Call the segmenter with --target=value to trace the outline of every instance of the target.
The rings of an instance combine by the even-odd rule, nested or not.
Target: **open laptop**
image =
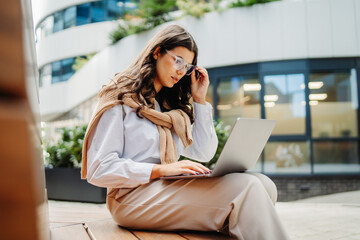
[[[254,167],[262,152],[275,126],[277,120],[241,118],[237,118],[235,124],[221,153],[213,170],[210,174],[200,174],[196,175],[188,174],[162,177],[159,179],[171,179],[194,178],[216,177],[235,172],[243,172]]]

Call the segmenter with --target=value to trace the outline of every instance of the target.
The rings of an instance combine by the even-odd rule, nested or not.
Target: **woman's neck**
[[[161,84],[156,77],[154,81],[154,87],[157,94],[162,88],[162,85]]]

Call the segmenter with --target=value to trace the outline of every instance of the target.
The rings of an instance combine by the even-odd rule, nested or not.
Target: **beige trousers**
[[[276,185],[267,176],[257,173],[233,173],[221,177],[173,180],[156,180],[132,189],[108,188],[107,206],[114,220],[121,226],[133,229],[165,230],[169,231],[180,230],[217,231],[225,232],[238,239],[257,240],[265,239],[276,240],[289,239],[274,208],[277,197]]]

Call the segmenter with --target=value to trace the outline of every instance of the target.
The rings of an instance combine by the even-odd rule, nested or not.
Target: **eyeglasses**
[[[185,67],[186,71],[186,75],[191,75],[191,74],[194,70],[196,66],[191,64],[186,63],[185,60],[175,55],[171,52],[167,50],[165,51],[170,54],[175,59],[174,64],[175,69],[179,70],[180,71],[184,69]]]

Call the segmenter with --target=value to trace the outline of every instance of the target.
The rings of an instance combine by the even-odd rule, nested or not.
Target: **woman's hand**
[[[201,164],[188,160],[182,160],[184,161],[179,161],[174,163],[168,164],[158,164],[153,167],[150,179],[152,180],[153,179],[158,178],[164,176],[170,176],[184,174],[194,174],[194,176],[197,172],[206,173],[210,173],[210,170]]]
[[[205,68],[197,66],[191,75],[191,91],[193,98],[194,101],[201,104],[205,104],[206,93],[207,93],[208,88],[210,81],[209,83],[209,78],[207,70]],[[200,74],[200,75],[199,79],[196,79],[195,74],[195,70],[198,70]]]

